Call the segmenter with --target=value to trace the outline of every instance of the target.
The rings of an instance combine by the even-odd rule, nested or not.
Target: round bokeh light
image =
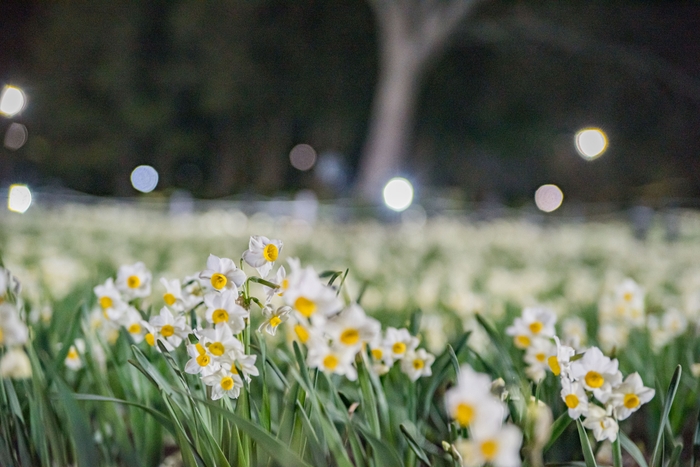
[[[159,178],[158,172],[153,167],[146,165],[141,165],[134,169],[131,174],[131,182],[133,187],[137,190],[144,193],[148,193],[154,190],[158,184]]]
[[[407,179],[399,177],[391,179],[385,186],[383,192],[383,198],[386,205],[391,209],[398,212],[404,211],[406,209],[412,204],[414,192],[412,184]]]
[[[301,171],[307,171],[313,167],[316,162],[317,154],[313,147],[307,144],[298,144],[291,149],[289,156],[291,165],[295,168]]]
[[[588,128],[581,130],[576,134],[575,141],[576,148],[580,155],[585,159],[592,160],[598,157],[606,150],[608,143],[607,137],[603,131],[598,128]]]
[[[546,212],[553,212],[561,206],[564,197],[563,193],[559,187],[552,184],[547,184],[538,188],[535,194],[535,203],[539,210]]]
[[[26,185],[14,184],[9,187],[8,196],[8,209],[13,212],[24,213],[30,206],[32,202],[32,193]]]
[[[20,112],[24,108],[26,100],[24,94],[20,89],[13,86],[5,86],[5,87],[0,98],[0,113],[1,113],[7,116],[12,116]]]

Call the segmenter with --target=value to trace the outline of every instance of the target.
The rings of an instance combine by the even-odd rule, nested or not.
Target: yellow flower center
[[[228,281],[228,279],[223,274],[219,273],[214,273],[212,276],[210,281],[212,286],[217,290],[219,290],[223,289],[226,285]]]
[[[212,314],[212,321],[216,324],[224,322],[228,322],[229,318],[229,315],[227,311],[223,309],[215,309],[213,313]]]
[[[166,338],[171,336],[174,335],[174,328],[171,324],[167,324],[161,327],[161,335]]]
[[[236,369],[235,363],[231,365],[230,372],[234,374],[239,374],[237,367]]]
[[[148,333],[145,335],[145,339],[148,344],[148,345],[153,346],[155,345],[155,339],[153,334],[152,333]]]
[[[424,368],[424,361],[420,359],[415,359],[413,362],[413,368],[416,370],[420,370]]]
[[[623,401],[624,406],[629,409],[633,409],[639,406],[640,405],[640,401],[637,395],[633,393],[629,393],[631,394],[625,394]]]
[[[544,326],[542,322],[538,321],[533,321],[529,326],[530,331],[534,334],[537,334],[541,332]]]
[[[569,394],[565,396],[564,401],[567,407],[571,409],[575,408],[579,405],[579,401],[578,397],[574,394]]]
[[[377,348],[378,349],[372,349],[372,355],[374,359],[374,360],[379,361],[383,358],[383,352],[381,349]]]
[[[294,326],[294,330],[300,342],[304,344],[308,341],[309,337],[309,332],[301,325],[298,324]]]
[[[457,405],[455,413],[453,418],[458,422],[460,426],[468,427],[473,419],[474,415],[474,408],[470,405],[465,403],[461,403]]]
[[[206,353],[206,351],[202,345],[200,344],[202,343],[198,343],[194,345],[197,351],[200,355],[202,355]]]
[[[481,448],[481,452],[484,457],[487,461],[493,460],[496,454],[497,454],[498,446],[497,442],[494,440],[488,440],[483,442],[482,441],[480,448]]]
[[[623,299],[627,302],[631,302],[633,298],[633,296],[632,292],[625,292],[623,296]]]
[[[232,377],[228,377],[223,378],[220,383],[221,387],[226,391],[227,391],[231,390],[234,386],[234,381]]]
[[[99,303],[102,308],[105,309],[109,308],[113,306],[113,302],[111,298],[106,296],[104,296],[99,299]]]
[[[67,355],[67,359],[72,360],[77,360],[79,357],[79,355],[77,351],[74,347],[71,347]]]
[[[196,357],[196,362],[197,362],[199,366],[203,367],[207,366],[210,362],[210,358],[208,355],[204,354],[200,354],[200,355]]]
[[[324,358],[323,363],[324,367],[332,371],[338,366],[339,362],[338,358],[334,355],[330,354]]]
[[[316,305],[313,301],[308,299],[305,297],[300,297],[295,300],[294,306],[302,315],[308,318],[315,313],[316,309]]]
[[[546,358],[546,355],[543,353],[537,353],[535,356],[538,362],[544,362]]]
[[[548,359],[548,364],[552,372],[555,376],[559,376],[561,372],[561,368],[557,358],[556,356],[550,356]]]
[[[277,316],[273,316],[270,320],[270,326],[275,327],[277,327],[283,321]]]
[[[519,335],[515,337],[514,342],[516,347],[523,349],[529,347],[531,342],[529,337],[524,335]]]
[[[600,388],[604,384],[604,380],[603,376],[599,373],[594,371],[589,371],[585,377],[585,381],[588,386],[592,388]]]
[[[286,278],[282,280],[281,287],[283,290],[287,290],[289,287],[289,280]]]
[[[224,354],[225,350],[225,348],[221,342],[213,342],[208,346],[209,350],[212,354],[216,356],[220,356]]]
[[[263,255],[266,261],[273,262],[278,258],[279,251],[276,245],[275,245],[271,243],[265,247],[263,251]]]
[[[127,286],[130,288],[137,288],[140,286],[141,282],[140,278],[136,275],[132,275],[127,278]]]
[[[0,330],[0,344],[3,344],[4,342],[4,333],[1,327]]]
[[[172,306],[176,301],[176,297],[171,293],[167,293],[163,295],[164,302],[169,306]]]
[[[392,347],[392,352],[395,354],[401,354],[405,353],[406,349],[406,344],[402,342],[396,342]]]
[[[356,344],[359,341],[360,337],[358,330],[354,329],[347,329],[340,334],[340,340],[343,344],[348,346]]]
[[[139,323],[134,323],[130,325],[128,329],[128,332],[132,334],[139,334],[141,331],[141,327]]]

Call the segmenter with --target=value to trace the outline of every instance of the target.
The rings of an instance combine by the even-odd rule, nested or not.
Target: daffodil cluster
[[[524,360],[527,365],[525,372],[528,377],[535,382],[539,382],[546,376],[546,372],[549,368],[548,359],[556,352],[552,340],[555,334],[555,325],[557,318],[554,312],[546,308],[538,307],[529,307],[524,309],[521,316],[515,319],[512,325],[506,329],[506,334],[513,337],[515,347],[525,350]]]
[[[645,290],[633,280],[628,278],[616,286],[612,293],[604,294],[599,303],[599,321],[598,340],[603,350],[610,351],[614,348],[623,348],[627,345],[630,329],[641,328],[646,325],[645,304]]]
[[[507,406],[498,398],[492,394],[492,381],[488,375],[476,372],[468,365],[463,365],[460,369],[457,384],[445,392],[445,404],[448,416],[460,427],[468,430],[469,435],[467,439],[460,439],[454,444],[460,456],[462,465],[466,467],[478,467],[487,464],[497,467],[517,467],[521,465],[520,452],[523,436],[520,428],[504,421],[508,415]]]

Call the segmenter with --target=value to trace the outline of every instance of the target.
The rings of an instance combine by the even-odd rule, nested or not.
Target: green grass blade
[[[548,442],[543,449],[543,453],[546,453],[561,435],[572,422],[573,420],[568,414],[568,410],[559,416],[552,426],[552,433]]]
[[[691,454],[691,458],[690,467],[700,467],[700,411],[696,419],[696,424],[693,438]]]
[[[407,423],[400,424],[400,429],[412,451],[414,452],[418,459],[429,467],[432,465],[426,453],[425,452],[415,439]]]
[[[396,451],[390,444],[386,443],[368,431],[360,429],[361,433],[371,446],[374,458],[377,466],[396,467],[403,467],[403,464]]]
[[[580,420],[576,420],[577,427],[581,445],[586,467],[597,467],[594,454],[592,449],[590,443],[588,436]]]
[[[666,423],[667,423],[670,412],[679,384],[682,372],[682,368],[679,364],[674,373],[668,388],[665,399],[656,442],[653,452],[652,459],[650,466],[653,467],[660,465],[661,457],[661,449],[663,444],[664,432]]]
[[[88,418],[78,405],[70,390],[60,378],[56,378],[55,381],[58,392],[58,399],[63,407],[72,436],[71,437],[75,444],[77,464],[81,466],[95,466],[100,465],[99,460],[99,455],[93,440],[93,435]]]
[[[73,396],[76,400],[82,400],[117,403],[131,406],[139,408],[148,413],[174,436],[177,434],[172,423],[168,417],[160,411],[139,403],[115,398],[98,395],[90,394],[74,393]]]
[[[643,454],[637,446],[624,432],[620,431],[619,435],[621,447],[629,454],[640,467],[648,467],[647,462]]]
[[[613,466],[616,467],[623,467],[623,464],[621,448],[621,441],[619,433],[615,440],[612,444]]]

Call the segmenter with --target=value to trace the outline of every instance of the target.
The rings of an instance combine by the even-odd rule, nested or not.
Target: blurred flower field
[[[67,205],[50,210],[32,209],[23,215],[3,214],[0,230],[3,263],[22,286],[18,295],[9,275],[4,286],[7,307],[1,327],[5,357],[3,406],[1,459],[20,465],[173,465],[451,465],[511,467],[559,463],[670,466],[696,462],[700,366],[700,216],[690,211],[680,216],[680,236],[670,243],[659,226],[653,226],[645,240],[636,239],[626,222],[534,224],[525,220],[504,219],[477,223],[456,216],[432,218],[425,223],[317,223],[221,210],[177,216],[138,207]],[[10,359],[20,344],[27,355]]]

